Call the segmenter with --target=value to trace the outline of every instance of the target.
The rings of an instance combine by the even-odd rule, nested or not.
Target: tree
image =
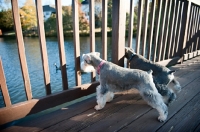
[[[4,10],[0,12],[0,19],[1,17],[0,22],[0,28],[3,32],[11,30],[13,30],[13,27],[14,23],[13,22],[12,11],[10,10],[4,11]]]

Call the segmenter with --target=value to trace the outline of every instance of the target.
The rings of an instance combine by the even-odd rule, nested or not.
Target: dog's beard
[[[84,72],[91,72],[95,71],[94,67],[93,66],[88,64],[84,62],[81,62],[81,70]]]

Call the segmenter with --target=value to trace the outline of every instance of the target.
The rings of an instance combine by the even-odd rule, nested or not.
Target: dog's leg
[[[181,91],[181,87],[179,82],[174,78],[172,81],[172,82],[174,85],[174,90],[177,90],[175,91],[180,92]]]
[[[111,102],[112,101],[114,97],[114,93],[109,91],[106,93],[106,102]]]
[[[97,102],[97,104],[94,108],[94,109],[99,110],[103,108],[104,108],[104,107],[106,103],[106,93],[104,94],[102,94],[101,89],[101,85],[99,85],[98,87],[97,85],[96,92],[97,96],[96,94]]]
[[[176,94],[172,91],[174,90],[172,90],[165,85],[163,84],[155,84],[156,87],[158,91],[163,97],[165,104],[168,105],[173,102],[176,98]]]
[[[143,98],[148,104],[154,108],[159,112],[159,116],[158,119],[160,122],[164,122],[167,118],[168,113],[168,109],[163,100],[161,95],[156,91],[143,91],[143,92],[142,94],[140,90],[140,92]]]

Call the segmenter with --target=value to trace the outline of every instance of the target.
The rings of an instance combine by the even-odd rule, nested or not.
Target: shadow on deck
[[[167,121],[163,123],[158,122],[157,119],[158,115],[157,111],[146,104],[135,90],[123,93],[118,93],[115,98],[111,103],[108,103],[104,109],[100,111],[96,111],[92,108],[96,105],[96,100],[94,96],[86,100],[50,113],[37,117],[28,120],[24,120],[10,127],[3,130],[4,131],[49,131],[90,131],[94,132],[101,131],[140,131],[158,131],[162,132],[167,131],[181,131],[179,132],[188,131],[186,132],[193,131],[200,132],[200,56],[192,59],[184,62],[183,64],[178,64],[169,68],[177,71],[175,74],[183,89],[178,95],[177,100],[169,106],[169,113]]]

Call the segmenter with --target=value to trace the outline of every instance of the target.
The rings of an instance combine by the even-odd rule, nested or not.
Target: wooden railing
[[[156,4],[156,0],[152,0],[151,9],[149,7],[149,0],[139,0],[138,5],[137,34],[135,51],[144,56],[150,60],[157,62],[163,65],[170,65],[178,63],[196,56],[200,54],[200,2],[193,0],[159,0]],[[12,105],[10,100],[1,59],[0,60],[0,86],[3,96],[5,104],[5,108],[0,108],[0,125],[26,116],[61,104],[90,94],[95,92],[95,88],[99,83],[95,79],[95,73],[91,73],[91,84],[81,84],[80,59],[79,21],[78,12],[78,0],[72,0],[73,18],[74,55],[75,57],[75,70],[76,86],[72,89],[68,89],[68,83],[66,67],[66,60],[64,46],[62,19],[61,0],[55,0],[56,10],[57,32],[62,79],[63,92],[52,94],[47,53],[43,19],[43,14],[41,0],[36,0],[36,4],[38,25],[38,32],[39,36],[42,62],[46,92],[47,96],[39,99],[33,99],[32,94],[24,47],[24,43],[21,26],[19,13],[18,2],[17,0],[11,0],[14,24],[18,47],[20,61],[26,94],[27,96],[27,101]],[[124,0],[112,0],[112,62],[117,64],[123,67],[124,61],[125,33],[126,6]],[[107,58],[107,6],[108,0],[102,0],[102,58],[106,60]],[[89,0],[90,16],[90,50],[91,52],[95,51],[94,2],[94,0]],[[133,24],[134,4],[133,0],[130,1],[130,12],[128,36],[128,47],[132,47],[133,30],[134,28]]]

